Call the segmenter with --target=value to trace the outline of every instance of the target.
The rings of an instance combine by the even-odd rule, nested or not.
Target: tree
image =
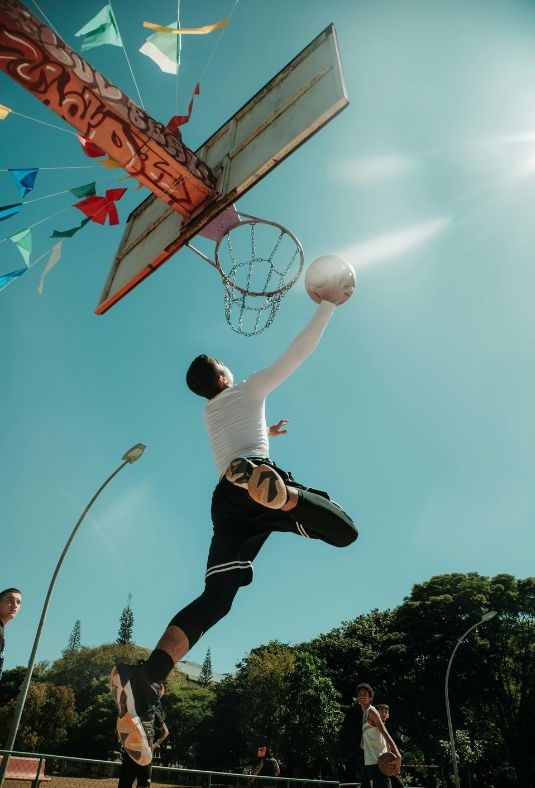
[[[338,737],[344,717],[340,704],[340,695],[334,687],[331,680],[325,675],[326,669],[325,663],[305,650],[293,650],[295,659],[289,677],[289,691],[287,700],[286,739],[284,743],[284,758],[287,772],[295,776],[322,777],[322,771],[327,767],[331,773],[332,779],[338,779],[338,771],[336,766]]]
[[[116,643],[123,645],[132,643],[134,618],[131,606],[132,594],[129,592],[127,603],[121,614],[118,635]]]
[[[286,736],[287,705],[289,693],[289,677],[295,661],[295,657],[290,646],[273,641],[266,645],[252,650],[247,658],[240,663],[237,679],[243,688],[242,709],[242,725],[249,751],[255,751],[260,739],[268,741],[274,752],[281,753]]]
[[[162,704],[165,712],[165,722],[169,729],[169,737],[166,743],[171,750],[172,760],[185,768],[203,769],[206,765],[202,750],[203,737],[200,730],[201,726],[205,726],[210,721],[213,698],[213,692],[211,687],[183,682],[168,687],[164,696]]]
[[[66,737],[76,718],[74,693],[71,688],[63,686],[55,686],[48,682],[31,682],[29,687],[16,741],[16,748],[23,751],[54,752]],[[15,697],[0,709],[0,740],[5,740],[8,734],[16,703]]]
[[[81,623],[79,619],[75,623],[67,644],[66,648],[62,651],[62,655],[65,656],[79,651],[81,647]]]
[[[211,651],[209,646],[199,675],[199,685],[204,686],[208,686],[212,683],[213,679],[212,665],[211,658]]]

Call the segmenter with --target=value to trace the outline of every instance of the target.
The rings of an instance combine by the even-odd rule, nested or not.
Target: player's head
[[[389,707],[386,703],[381,703],[376,706],[376,708],[382,721],[385,722],[389,719]]]
[[[16,616],[20,609],[22,598],[21,591],[16,588],[7,588],[0,592],[0,621],[5,625]]]
[[[186,381],[189,388],[198,395],[208,399],[212,399],[224,389],[233,385],[233,375],[229,370],[221,361],[203,354],[195,358],[188,370],[186,376]]]
[[[373,700],[374,696],[374,690],[369,684],[365,683],[360,683],[356,688],[357,700],[360,705],[368,706]]]

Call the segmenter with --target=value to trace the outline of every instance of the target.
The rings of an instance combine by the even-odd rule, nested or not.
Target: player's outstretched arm
[[[293,341],[289,347],[281,357],[266,369],[252,375],[247,382],[258,395],[266,395],[278,386],[294,372],[315,349],[336,307],[333,303],[322,301],[317,308],[311,320]]]

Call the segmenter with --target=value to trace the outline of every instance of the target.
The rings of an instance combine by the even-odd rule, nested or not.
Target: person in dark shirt
[[[263,745],[258,747],[257,754],[259,761],[254,775],[266,777],[278,777],[280,774],[280,767],[278,761],[273,755],[271,749],[267,746]],[[267,784],[271,784],[270,781],[261,781],[262,785],[259,787],[261,788]]]
[[[118,788],[131,788],[137,778],[137,788],[149,788],[151,783],[152,762],[147,765],[141,765],[131,758],[127,751],[123,750],[122,762],[119,774]],[[164,721],[160,704],[159,702],[146,712],[140,720],[153,753],[168,736],[169,731]],[[164,692],[164,684],[160,685],[160,699]],[[156,730],[158,730],[158,739],[154,739]],[[121,735],[117,735],[122,744]]]
[[[18,613],[20,609],[22,598],[20,589],[15,588],[7,588],[0,592],[0,679],[2,674],[5,652],[5,639],[4,630],[7,625]]]
[[[390,717],[389,708],[388,704],[384,703],[376,705],[376,708],[382,721],[385,726]],[[405,788],[401,778],[399,774],[390,777],[392,788]]]

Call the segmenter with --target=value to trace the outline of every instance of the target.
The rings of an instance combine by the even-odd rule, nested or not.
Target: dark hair
[[[202,354],[195,358],[188,370],[186,376],[186,381],[187,385],[191,391],[200,396],[210,399],[217,395],[220,391],[218,384],[219,377],[221,373],[221,363],[217,360],[206,355]]]
[[[22,597],[22,592],[17,588],[11,587],[13,588],[7,588],[0,592],[0,601],[6,594],[11,593],[17,593],[21,595]]]
[[[368,684],[366,683],[362,683],[358,685],[357,684],[356,690],[357,696],[360,689],[365,690],[370,696],[373,701],[374,695],[374,691],[372,687]]]
[[[382,709],[387,710],[385,711],[389,712],[389,708],[388,704],[384,703],[380,703],[382,704],[377,704],[376,708],[379,710]]]

